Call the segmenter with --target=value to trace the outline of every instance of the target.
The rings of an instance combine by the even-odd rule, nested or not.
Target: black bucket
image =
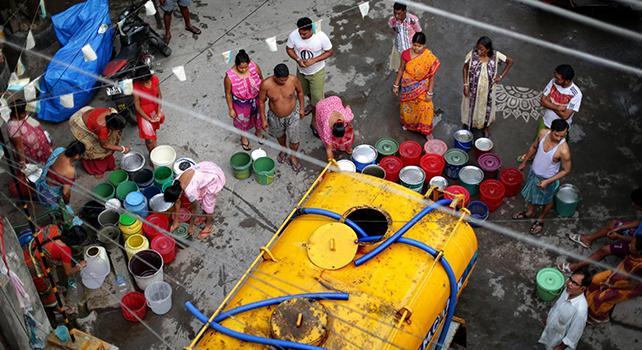
[[[131,176],[131,180],[135,182],[138,186],[139,188],[143,188],[151,186],[154,182],[154,175],[152,170],[150,169],[144,168],[130,175]]]

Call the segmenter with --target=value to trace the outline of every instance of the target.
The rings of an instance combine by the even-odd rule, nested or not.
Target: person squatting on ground
[[[425,47],[427,37],[422,33],[416,33],[412,39],[412,47],[401,54],[401,62],[393,87],[393,92],[396,96],[400,96],[400,118],[403,129],[421,133],[428,139],[432,138],[433,116],[434,116],[433,93],[435,81],[434,77],[440,66],[440,62],[432,52]]]
[[[634,239],[642,236],[642,225],[640,220],[625,221],[617,220],[613,220],[591,234],[583,235],[570,233],[568,238],[583,247],[588,249],[595,240],[605,237],[610,239],[612,243],[604,244],[587,258],[593,261],[600,261],[608,256],[613,255],[623,259],[630,253],[630,242]],[[564,273],[569,274],[574,271],[590,264],[584,261],[579,261],[573,264],[566,262],[557,265],[558,269]],[[634,208],[638,211],[642,211],[642,188],[638,188],[631,192],[631,198]]]
[[[395,33],[392,49],[389,60],[389,69],[396,72],[399,68],[401,63],[401,53],[411,48],[412,44],[412,39],[415,33],[422,32],[422,29],[417,16],[411,13],[407,12],[407,6],[399,3],[395,2],[393,6],[393,16],[390,17],[388,21],[388,25]]]
[[[163,17],[165,29],[165,33],[164,40],[166,44],[169,44],[171,37],[171,30],[172,12],[178,7],[179,8],[185,24],[185,29],[190,32],[196,35],[201,34],[201,30],[195,26],[191,24],[189,8],[192,2],[191,0],[159,0],[160,6],[164,13]]]
[[[461,107],[461,119],[464,129],[481,129],[485,137],[488,137],[488,128],[495,120],[496,109],[495,104],[496,85],[507,75],[513,64],[513,60],[509,57],[493,48],[493,44],[490,38],[483,36],[477,40],[476,47],[466,55],[465,62],[463,68],[463,95]],[[498,74],[500,64],[504,65],[502,72]]]
[[[332,45],[327,35],[320,31],[316,33],[313,32],[312,19],[305,17],[297,21],[297,29],[290,33],[286,45],[286,51],[289,57],[296,61],[298,67],[297,72],[297,76],[300,81],[304,94],[308,96],[310,100],[310,104],[304,108],[305,115],[313,113],[310,126],[313,133],[316,137],[319,137],[315,124],[314,108],[319,101],[324,98],[325,68],[325,60],[333,55]],[[303,104],[299,108],[303,108]]]
[[[285,142],[289,142],[289,148],[296,153],[298,149],[300,141],[300,133],[299,120],[305,116],[303,109],[301,107],[304,103],[304,96],[300,81],[295,76],[289,75],[288,67],[284,64],[278,64],[274,69],[274,75],[265,79],[261,86],[259,96],[259,114],[261,118],[264,130],[269,128],[269,133],[276,138],[282,147],[288,147]],[[289,162],[293,170],[297,173],[301,168],[301,164],[295,153],[292,153],[289,158]],[[286,153],[282,151],[279,154],[277,159],[279,163],[283,163],[288,159]],[[269,108],[266,113],[265,103],[269,98]]]
[[[328,161],[334,159],[334,151],[343,151],[350,155],[352,154],[352,146],[354,142],[354,132],[352,122],[354,116],[350,106],[344,106],[341,100],[338,96],[330,96],[318,102],[316,106],[316,128],[319,132],[320,138],[324,144]]]
[[[162,100],[158,77],[150,71],[148,67],[142,67],[137,70],[133,85],[134,104],[136,112],[137,123],[139,132],[139,137],[144,140],[147,149],[150,154],[157,144],[157,136],[156,132],[165,121],[165,116],[161,108],[161,104],[150,97]]]
[[[546,350],[554,350],[575,349],[582,335],[587,321],[588,307],[584,293],[591,282],[591,277],[587,270],[582,270],[575,273],[567,280],[565,289],[548,313],[545,327],[538,342],[543,344]]]
[[[534,218],[538,207],[544,207],[530,229],[530,234],[539,234],[543,229],[544,225],[543,220],[547,213],[554,207],[554,196],[559,186],[559,180],[571,172],[571,153],[565,138],[568,131],[568,124],[562,119],[558,119],[552,122],[550,130],[546,129],[541,130],[538,138],[530,147],[523,161],[519,164],[518,168],[521,172],[525,167],[528,159],[535,155],[531,168],[521,193],[527,204],[527,210],[518,212],[512,216],[513,220]]]
[[[62,147],[56,148],[43,167],[41,175],[36,182],[35,185],[39,201],[50,208],[56,208],[60,205],[68,205],[70,201],[72,186],[76,179],[76,174],[75,163],[81,159],[81,155],[85,152],[85,148],[84,144],[78,141],[73,141],[66,148]]]
[[[81,158],[81,164],[87,173],[99,177],[103,176],[105,172],[116,169],[115,159],[113,153],[116,152],[128,153],[131,149],[126,146],[121,146],[120,143],[122,132],[126,125],[125,118],[117,113],[115,109],[111,108],[95,108],[86,106],[73,114],[69,120],[70,130],[74,137],[79,141],[85,145],[85,151]]]
[[[207,237],[213,232],[213,215],[215,207],[217,195],[223,188],[226,180],[223,172],[219,166],[212,162],[206,161],[200,162],[189,168],[176,178],[170,187],[167,188],[164,193],[164,199],[166,202],[175,203],[173,210],[172,221],[170,231],[174,231],[178,226],[179,222],[177,217],[180,215],[180,210],[182,206],[191,204],[191,216],[188,232],[192,237],[195,227],[205,221],[205,226],[198,235],[199,240]],[[197,214],[197,202],[202,211],[206,215]]]
[[[255,62],[251,61],[249,56],[245,50],[240,50],[236,56],[234,66],[227,70],[224,80],[225,95],[230,117],[232,118],[234,127],[242,131],[247,132],[254,128],[257,138],[261,138],[262,123],[258,115],[258,104],[257,100],[263,78],[261,70]],[[251,150],[251,146],[249,141],[246,136],[241,136],[241,144],[243,149],[247,151]]]

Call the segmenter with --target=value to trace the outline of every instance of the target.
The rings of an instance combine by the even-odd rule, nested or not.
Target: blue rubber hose
[[[327,210],[319,208],[300,208],[299,211],[302,214],[309,214],[325,216],[331,218],[338,220],[342,220],[342,216],[340,214]],[[353,221],[346,218],[344,222],[347,225],[355,231],[359,237],[368,237],[365,231],[357,224]]]
[[[444,256],[442,256],[439,261],[446,273],[448,277],[450,288],[450,293],[448,309],[446,318],[436,345],[436,349],[440,350],[444,344],[446,336],[454,315],[455,308],[457,301],[458,287],[458,283],[451,266],[450,265]],[[407,244],[417,248],[421,249],[430,254],[434,257],[438,257],[438,252],[434,249],[423,243],[412,239],[402,237],[396,242]]]
[[[411,228],[424,217],[435,209],[439,206],[445,206],[450,204],[452,200],[446,199],[442,199],[438,201],[425,208],[417,214],[409,221],[390,237],[377,246],[376,248],[359,258],[355,260],[354,264],[358,266],[368,261],[380,253],[396,241]]]
[[[323,348],[306,344],[251,335],[232,330],[217,323],[230,317],[243,312],[280,303],[286,300],[294,298],[323,299],[336,300],[348,300],[350,294],[344,293],[338,293],[328,292],[326,293],[308,293],[292,295],[268,299],[238,307],[220,314],[213,321],[208,323],[208,318],[189,301],[185,302],[186,309],[202,322],[212,328],[216,331],[243,341],[272,346],[279,348],[284,348],[306,350],[322,350]]]

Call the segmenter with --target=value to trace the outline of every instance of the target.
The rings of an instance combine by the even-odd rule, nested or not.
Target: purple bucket
[[[498,155],[494,153],[487,153],[481,155],[478,159],[479,168],[483,170],[485,179],[492,179],[497,178],[498,173],[500,168],[501,168],[502,162]]]

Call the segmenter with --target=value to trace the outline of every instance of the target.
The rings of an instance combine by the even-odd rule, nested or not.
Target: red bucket
[[[456,185],[452,185],[447,187],[444,189],[444,198],[448,199],[453,200],[455,199],[455,195],[459,194],[463,194],[464,196],[464,202],[462,203],[460,202],[456,205],[459,207],[464,207],[468,204],[470,199],[470,195],[468,190],[462,186]]]
[[[135,323],[139,322],[145,318],[147,310],[146,301],[144,294],[139,292],[134,291],[126,293],[121,299],[121,309],[123,317],[127,320]]]
[[[176,244],[173,238],[163,234],[155,236],[151,243],[150,247],[161,255],[163,259],[163,263],[166,265],[170,263],[175,260],[176,254]]]
[[[441,176],[444,170],[446,164],[444,159],[441,155],[435,154],[426,154],[420,158],[420,166],[424,171],[426,175],[425,180],[427,183],[431,179],[436,176]]]
[[[500,181],[492,179],[488,179],[481,182],[480,187],[480,197],[481,201],[485,203],[488,207],[491,212],[495,211],[495,210],[501,206],[506,191],[504,185]]]
[[[399,157],[393,156],[387,156],[382,158],[379,164],[379,166],[385,170],[386,174],[385,179],[394,182],[398,182],[399,178],[399,172],[404,166],[402,161]]]
[[[419,143],[412,141],[406,141],[401,143],[399,147],[399,154],[404,165],[405,166],[413,165],[418,167],[422,152],[422,147]]]
[[[151,240],[158,235],[165,233],[169,230],[170,224],[168,217],[162,214],[158,213],[153,213],[146,218],[142,228],[145,235]]]
[[[508,197],[514,196],[520,192],[524,178],[521,172],[515,168],[506,168],[500,172],[499,177],[500,182],[505,186],[505,196]]]

